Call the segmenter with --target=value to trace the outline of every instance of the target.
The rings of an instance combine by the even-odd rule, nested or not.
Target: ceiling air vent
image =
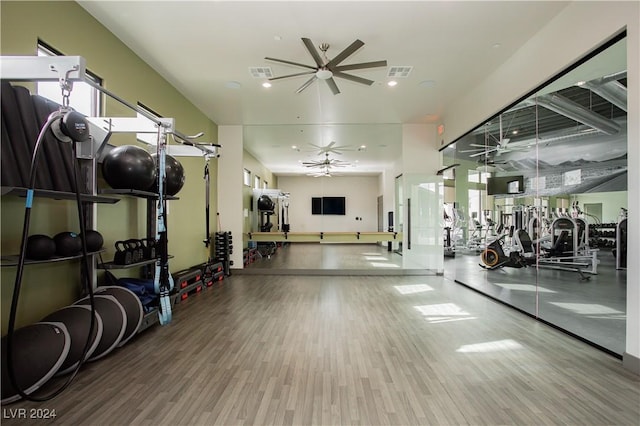
[[[408,77],[413,67],[411,66],[390,66],[388,72],[387,77],[394,78],[404,78]]]
[[[250,74],[255,78],[272,78],[273,76],[272,72],[270,67],[249,67]]]

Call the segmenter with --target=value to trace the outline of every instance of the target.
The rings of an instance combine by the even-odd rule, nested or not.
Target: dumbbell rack
[[[233,261],[229,259],[233,251],[232,236],[230,231],[228,232],[216,232],[214,235],[214,245],[215,261],[222,263],[224,274],[228,276],[231,275],[231,268],[229,268],[233,265]]]

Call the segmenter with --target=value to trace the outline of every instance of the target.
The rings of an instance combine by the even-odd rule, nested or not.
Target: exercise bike
[[[524,250],[522,251],[512,248],[505,252],[504,248],[506,244],[506,236],[513,237],[513,229],[511,229],[509,233],[505,233],[500,236],[487,245],[480,255],[482,263],[480,265],[483,269],[493,270],[504,267],[520,268],[529,266],[531,260],[524,254]]]

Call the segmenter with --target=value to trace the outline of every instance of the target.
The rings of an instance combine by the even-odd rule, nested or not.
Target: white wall
[[[466,94],[446,109],[450,112],[443,119],[447,131],[443,136],[443,144],[451,142],[510,104],[582,57],[626,27],[627,31],[628,117],[628,146],[629,182],[628,203],[630,220],[629,231],[635,237],[629,240],[628,254],[630,259],[640,259],[640,224],[632,218],[640,218],[640,166],[640,115],[640,83],[638,79],[640,72],[640,2],[635,1],[625,2],[585,2],[577,1],[570,4],[494,73],[485,80],[473,91]],[[627,321],[625,365],[636,372],[640,371],[640,264],[630,261],[627,273]]]
[[[575,200],[579,202],[581,209],[584,210],[584,205],[592,203],[602,203],[602,213],[601,222],[609,223],[613,223],[617,222],[621,207],[627,208],[628,197],[626,191],[618,191],[616,192],[590,193],[571,195],[571,201]]]
[[[313,231],[336,232],[356,231],[365,232],[377,231],[377,197],[380,193],[378,176],[352,177],[306,177],[278,176],[279,190],[290,193],[289,221],[292,232],[304,232]],[[334,215],[311,215],[311,198],[322,196],[344,196],[346,200],[346,215],[342,216]],[[356,221],[355,217],[362,217],[363,221]]]

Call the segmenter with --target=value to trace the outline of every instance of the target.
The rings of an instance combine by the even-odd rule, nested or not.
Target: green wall
[[[102,78],[106,89],[132,104],[141,102],[163,116],[175,118],[176,128],[184,134],[193,134],[203,131],[207,141],[217,142],[217,126],[150,67],[75,2],[63,1],[25,2],[1,1],[0,6],[0,54],[5,55],[35,55],[38,38],[65,54],[83,56],[86,60],[87,68]],[[186,185],[178,195],[180,200],[169,202],[169,252],[176,257],[169,261],[172,272],[206,261],[208,253],[202,241],[205,236],[205,189],[203,177],[204,159],[196,157],[179,157],[186,174]],[[45,315],[76,300],[80,293],[79,261],[25,267],[17,325],[23,325],[39,320]],[[105,247],[109,250],[103,256],[107,261],[113,257],[113,242],[120,239],[143,237],[146,233],[146,201],[130,198],[113,205],[99,205],[97,228],[105,237]],[[45,233],[51,235],[61,231],[78,229],[74,203],[38,199],[34,202],[31,233]],[[1,212],[2,225],[1,244],[2,254],[17,253],[25,201],[12,197],[2,197]],[[15,275],[15,267],[4,267],[0,270],[2,283],[2,334],[6,332],[9,309]],[[210,161],[211,183],[211,233],[216,231],[217,191],[217,160]],[[113,99],[103,99],[103,116],[135,116],[135,113]],[[118,135],[109,141],[116,145],[137,143],[134,135]],[[139,272],[135,269],[117,273],[118,276],[135,276]]]

